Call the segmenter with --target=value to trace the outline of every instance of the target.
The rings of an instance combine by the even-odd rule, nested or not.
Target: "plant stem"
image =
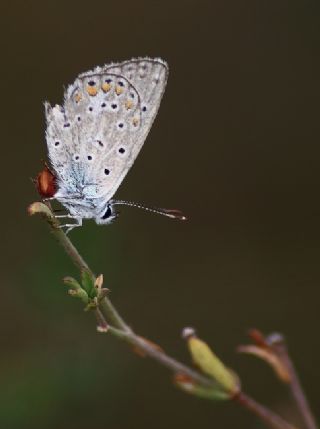
[[[119,329],[125,332],[130,332],[131,328],[127,325],[113,305],[108,297],[105,297],[100,303],[101,311],[102,309],[103,313],[108,315],[108,318],[114,327]]]
[[[247,409],[252,412],[272,428],[275,429],[295,429],[295,426],[288,423],[279,416],[255,401],[255,400],[248,396],[242,392],[234,397],[234,401],[238,403]]]
[[[291,359],[287,348],[285,340],[282,335],[278,334],[278,338],[277,342],[273,344],[273,347],[276,351],[281,360],[285,366],[287,370],[290,377],[289,387],[292,395],[304,421],[307,429],[317,429],[317,425],[300,382],[297,372]]]
[[[93,277],[94,275],[93,271],[89,267],[71,241],[61,228],[59,223],[48,206],[42,203],[33,203],[28,209],[29,214],[33,215],[33,214],[37,213],[41,215],[46,219],[50,226],[54,236],[56,239],[62,246],[73,262],[79,269],[80,271],[87,270]],[[106,296],[102,301],[100,305],[108,314],[110,320],[116,328],[126,330],[130,329],[125,323],[109,299]]]
[[[159,347],[131,331],[121,338],[133,346],[137,349],[143,352],[143,354],[152,358],[160,363],[175,373],[175,374],[180,373],[185,375],[189,377],[198,383],[204,386],[211,387],[213,386],[212,380],[204,376],[198,372],[181,363],[168,355]]]
[[[168,355],[157,345],[134,333],[121,317],[109,299],[106,296],[100,303],[95,312],[100,328],[106,329],[107,332],[133,346],[155,360],[175,373],[180,373],[189,377],[194,381],[204,386],[210,387],[213,386],[213,381],[207,377],[183,364]],[[89,267],[65,233],[61,229],[59,224],[49,207],[42,203],[33,203],[28,210],[29,214],[40,214],[47,220],[56,239],[61,244],[76,266],[81,270],[85,269],[94,275]],[[297,429],[285,421],[280,417],[242,392],[238,392],[234,397],[234,401],[245,407],[259,417],[273,429]],[[110,320],[111,325],[107,324]]]

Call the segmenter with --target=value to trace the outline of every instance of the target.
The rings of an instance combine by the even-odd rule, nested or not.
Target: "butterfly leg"
[[[52,201],[56,199],[55,197],[49,197],[47,198],[42,198],[42,200],[43,202]]]
[[[72,224],[68,224],[60,225],[59,228],[66,228],[65,233],[67,234],[73,229],[77,227],[83,226],[82,225],[82,218],[78,218],[70,215],[61,216],[63,215],[59,216],[56,217],[66,217],[70,218],[75,219],[76,223]]]
[[[66,214],[62,215],[55,215],[56,218],[67,218],[74,219],[78,219],[77,217],[69,214]]]

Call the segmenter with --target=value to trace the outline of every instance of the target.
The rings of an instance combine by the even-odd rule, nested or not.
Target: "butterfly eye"
[[[106,211],[102,217],[101,219],[105,220],[106,219],[112,216],[112,210],[110,206],[108,206]]]

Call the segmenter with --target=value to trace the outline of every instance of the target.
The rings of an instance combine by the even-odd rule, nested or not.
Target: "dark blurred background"
[[[185,224],[125,207],[118,222],[106,228],[89,222],[69,235],[95,272],[103,272],[114,303],[137,332],[161,344],[167,352],[189,363],[186,347],[180,337],[182,327],[189,325],[196,327],[200,336],[208,341],[219,356],[240,375],[245,390],[259,400],[293,419],[289,395],[265,364],[235,353],[235,346],[246,341],[246,330],[255,326],[266,332],[279,331],[284,333],[314,411],[319,414],[319,282],[320,205],[319,78],[320,4],[315,1],[220,1],[188,0],[172,1],[141,0],[129,1],[3,1],[1,18],[2,100],[1,106],[2,186],[2,282],[1,307],[0,426],[7,429],[38,428],[100,429],[155,428],[247,428],[262,427],[253,416],[233,404],[202,401],[185,394],[172,386],[170,373],[150,360],[140,359],[116,339],[96,333],[93,315],[83,312],[80,302],[69,298],[61,281],[65,275],[79,275],[40,218],[27,217],[26,206],[39,198],[29,178],[36,176],[46,156],[43,100],[62,102],[63,86],[72,82],[77,74],[108,62],[146,55],[163,57],[170,65],[170,78],[160,111],[143,149],[117,194],[119,198],[182,209],[190,219]]]

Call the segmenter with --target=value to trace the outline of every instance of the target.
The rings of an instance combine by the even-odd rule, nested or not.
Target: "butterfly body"
[[[112,198],[140,151],[156,116],[166,85],[168,73],[168,66],[162,59],[138,58],[133,60],[103,66],[79,75],[75,82],[66,89],[63,106],[52,106],[45,102],[47,124],[46,137],[50,162],[55,175],[57,190],[53,197],[65,206],[68,212],[67,217],[75,219],[77,224],[66,224],[69,229],[82,223],[82,219],[95,219],[97,223],[109,223],[115,216]]]

